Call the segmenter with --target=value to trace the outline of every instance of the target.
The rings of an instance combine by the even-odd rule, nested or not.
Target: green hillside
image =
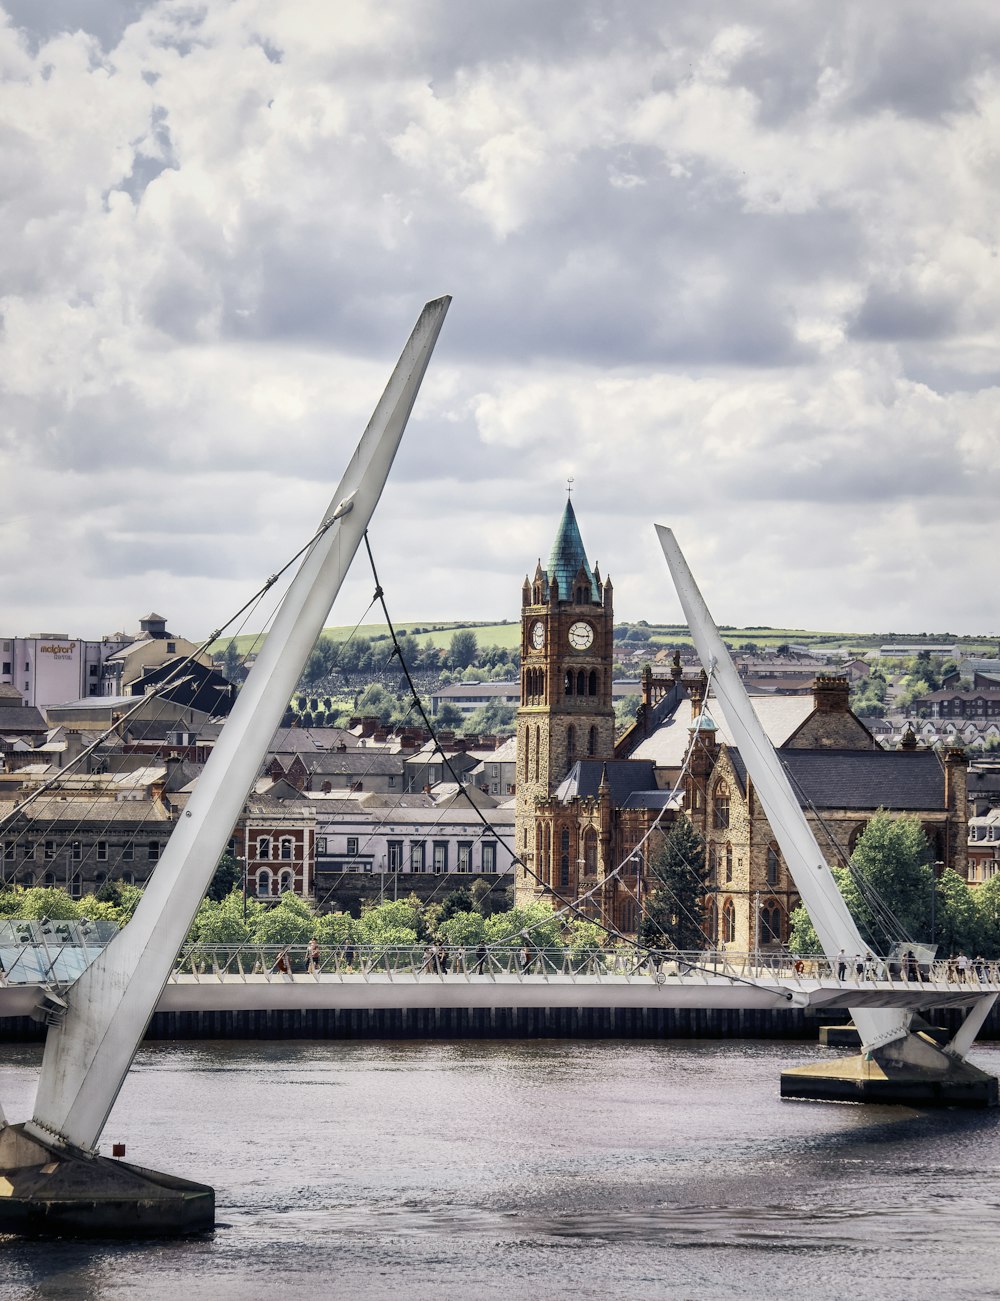
[[[986,636],[958,637],[953,634],[897,632],[867,633],[774,628],[767,626],[740,628],[721,626],[720,631],[724,639],[736,649],[749,642],[764,650],[788,644],[827,649],[845,647],[862,653],[890,642],[912,644],[958,643],[967,653],[998,654],[998,640]],[[429,638],[436,647],[447,647],[455,630],[468,629],[475,631],[480,647],[496,645],[506,649],[519,647],[520,623],[516,620],[499,623],[478,623],[467,621],[441,622],[419,621],[401,624],[397,632],[415,636],[422,643]],[[654,625],[640,622],[616,625],[616,628],[639,628],[650,636],[647,645],[659,649],[667,645],[692,643],[686,625]],[[362,624],[354,635],[370,639],[387,638],[389,629],[384,623]],[[239,654],[244,655],[263,644],[261,634],[244,634],[236,638]],[[331,626],[324,629],[324,635],[342,642],[354,632],[353,626]],[[211,647],[212,652],[221,652],[229,642],[223,637]]]
[[[402,624],[397,628],[398,635],[414,635],[421,644],[429,638],[436,647],[447,647],[455,631],[466,628],[474,631],[481,647],[496,645],[506,649],[518,648],[520,640],[520,622],[478,624],[466,621],[441,623],[437,622],[416,621]],[[358,626],[355,636],[369,639],[388,638],[388,626],[382,622]],[[264,640],[259,634],[245,634],[235,638],[239,654],[244,655],[253,649],[259,650]],[[355,631],[353,626],[329,626],[324,629],[324,635],[338,642],[345,640]],[[209,648],[212,653],[222,652],[230,639],[223,637]]]

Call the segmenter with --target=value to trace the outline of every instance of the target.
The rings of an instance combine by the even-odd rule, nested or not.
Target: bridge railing
[[[313,959],[306,945],[188,945],[179,957],[172,976],[209,980],[261,978],[280,979],[316,977],[444,978],[489,976],[594,978],[648,978],[659,982],[680,979],[695,983],[723,979],[760,983],[870,985],[956,984],[986,988],[1000,987],[1000,963],[975,958],[964,967],[955,960],[921,963],[850,957],[831,962],[823,956],[702,951],[684,952],[617,947],[613,949],[577,951],[567,948],[545,948],[519,944],[481,946],[369,945],[347,944],[323,946]]]

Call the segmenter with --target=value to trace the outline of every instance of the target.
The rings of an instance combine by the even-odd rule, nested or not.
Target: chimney
[[[849,709],[849,684],[846,675],[829,675],[821,674],[816,677],[813,688],[815,708],[821,713],[846,713]]]

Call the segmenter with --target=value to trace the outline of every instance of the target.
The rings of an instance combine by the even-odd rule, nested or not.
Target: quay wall
[[[516,1007],[518,1008],[368,1008],[158,1012],[153,1017],[146,1035],[146,1041],[223,1040],[421,1040],[574,1038],[579,1039],[761,1039],[816,1040],[821,1026],[844,1024],[849,1019],[846,1010],[765,1009]],[[0,1018],[0,1042],[34,1042],[44,1040],[45,1028],[27,1017]],[[929,1015],[931,1023],[954,1032],[965,1014],[954,1009],[938,1009]],[[1000,1012],[994,1008],[978,1038],[1000,1040]]]

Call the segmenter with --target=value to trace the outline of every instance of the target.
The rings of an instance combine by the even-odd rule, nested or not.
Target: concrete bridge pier
[[[781,1097],[831,1101],[878,1102],[916,1106],[989,1107],[1000,1105],[997,1078],[966,1062],[964,1056],[998,997],[993,993],[978,1000],[949,1044],[942,1048],[927,1030],[912,1031],[888,1043],[853,1056],[784,1071],[780,1078]]]
[[[93,1237],[174,1237],[212,1230],[215,1223],[215,1196],[213,1188],[69,1147],[44,1142],[19,1124],[0,1127],[0,1234]]]

